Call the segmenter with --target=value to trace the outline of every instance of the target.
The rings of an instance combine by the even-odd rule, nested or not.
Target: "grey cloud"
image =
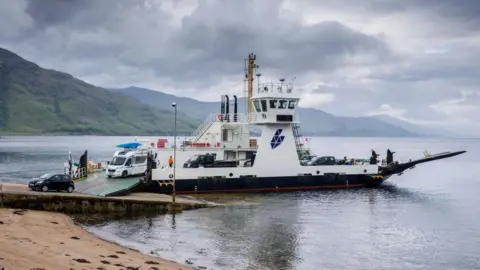
[[[389,49],[382,40],[350,29],[337,22],[324,22],[306,27],[293,22],[284,21],[280,18],[279,11],[283,1],[217,1],[203,2],[188,16],[183,18],[181,28],[171,32],[161,25],[153,29],[147,27],[158,21],[166,21],[169,15],[157,14],[149,14],[151,8],[146,5],[147,1],[103,1],[89,0],[65,1],[55,0],[41,1],[29,0],[26,11],[36,23],[36,31],[25,37],[27,41],[35,42],[37,49],[43,52],[50,51],[52,57],[78,59],[97,59],[118,58],[120,65],[150,68],[156,71],[157,76],[170,78],[180,86],[195,80],[205,87],[215,83],[219,76],[240,74],[243,64],[240,60],[253,51],[261,57],[261,65],[278,72],[299,74],[309,71],[330,72],[343,65],[348,64],[351,57],[358,55],[368,55],[372,62],[388,59],[391,55]],[[132,14],[144,20],[137,26],[144,29],[130,28]],[[141,29],[144,34],[138,34]]]
[[[30,18],[24,11],[25,7],[24,2],[13,0],[3,0],[0,5],[0,40],[17,41],[21,36],[20,34],[25,32],[29,28],[31,23]]]
[[[143,8],[148,1],[144,0],[52,0],[26,0],[27,4],[26,11],[35,22],[36,30],[44,30],[50,27],[57,27],[66,26],[73,27],[69,30],[80,31],[92,31],[98,28],[113,28],[118,27],[120,22],[123,20],[123,16],[135,11],[136,8]]]
[[[461,98],[465,100],[458,102],[461,104],[474,106],[478,108],[480,111],[480,91],[476,92],[465,92],[462,96]]]
[[[336,87],[320,86],[312,92],[329,92],[335,94],[335,99],[337,102],[322,105],[322,109],[337,115],[343,115],[347,116],[356,115],[362,115],[377,110],[381,104],[388,104],[397,109],[405,109],[404,117],[415,120],[442,120],[446,117],[445,113],[432,109],[429,105],[438,103],[446,100],[461,98],[461,94],[454,84],[451,86],[442,81],[427,81],[419,82],[382,80],[371,84],[365,85],[357,83],[341,83]]]
[[[86,9],[92,9],[94,5],[93,1],[87,0],[41,0],[43,1],[29,0],[27,6],[26,11],[34,20],[37,26],[41,28],[61,24],[74,18],[76,14]]]
[[[477,102],[480,67],[480,46],[474,38],[480,28],[480,1],[429,1],[401,0],[395,1],[373,0],[360,1],[356,0],[290,0],[297,8],[310,9],[320,7],[319,12],[339,14],[348,22],[348,14],[365,20],[399,14],[400,22],[412,27],[408,38],[392,43],[389,39],[393,33],[386,25],[380,27],[381,36],[373,36],[360,31],[362,25],[348,27],[337,21],[324,21],[311,25],[304,25],[291,18],[285,18],[282,8],[287,0],[246,0],[202,1],[175,26],[172,22],[173,15],[164,8],[165,1],[143,0],[41,0],[5,0],[0,3],[0,45],[49,68],[54,68],[82,77],[103,77],[111,87],[120,82],[150,80],[149,85],[161,85],[178,89],[202,90],[218,84],[222,79],[235,76],[240,84],[243,77],[243,59],[251,52],[257,53],[262,74],[276,76],[297,76],[299,83],[321,81],[335,83],[338,87],[318,86],[313,93],[333,93],[336,99],[331,103],[321,105],[321,109],[340,115],[363,115],[385,104],[404,109],[408,118],[435,120],[445,119],[446,114],[431,109],[429,105],[461,97],[462,90],[475,93],[468,97],[471,106]],[[448,53],[431,55],[402,49],[411,43],[422,44],[414,48],[448,49]],[[195,1],[183,0],[185,5]]]
[[[472,59],[480,59],[480,46],[461,45],[457,44],[449,49],[447,53],[441,54],[425,55],[420,52],[415,56],[411,56],[408,60],[408,65],[396,69],[392,71],[384,72],[380,72],[369,77],[376,79],[394,81],[409,81],[414,82],[438,79],[447,80],[462,80],[462,82],[467,83],[473,78],[476,85],[476,78],[480,71],[480,62],[476,61],[472,61]]]
[[[464,0],[460,1],[450,0],[437,0],[433,2],[409,0],[406,5],[416,8],[422,8],[425,12],[443,19],[442,21],[456,22],[454,24],[461,25],[469,30],[477,32],[479,31],[480,23],[480,1],[474,0]],[[463,33],[462,29],[457,29],[459,33]],[[439,24],[439,28],[441,29],[443,25]]]
[[[244,58],[250,51],[254,51],[261,59],[259,65],[287,73],[299,74],[308,71],[330,72],[343,65],[348,64],[349,57],[360,54],[370,54],[380,59],[385,59],[389,57],[388,47],[381,41],[373,37],[356,32],[336,22],[326,22],[303,28],[298,25],[288,25],[283,28],[279,28],[274,31],[268,31],[260,26],[257,30],[253,25],[240,25],[224,24],[221,17],[217,25],[209,27],[201,23],[202,19],[193,14],[192,22],[184,24],[184,28],[172,41],[178,51],[191,56],[191,58],[179,56],[178,62],[166,66],[155,62],[154,67],[161,74],[177,75],[182,74],[198,78],[204,78],[209,75],[202,69],[196,69],[194,74],[181,73],[186,67],[195,66],[200,63],[208,70],[216,70],[224,75],[238,74],[241,64],[238,60]]]
[[[450,24],[462,25],[472,31],[479,31],[480,21],[480,1],[474,0],[463,0],[459,1],[451,0],[437,0],[433,1],[411,0],[392,1],[380,0],[356,1],[358,0],[324,0],[320,1],[314,0],[296,0],[297,4],[302,4],[306,6],[317,6],[326,9],[333,9],[346,12],[352,11],[356,13],[362,13],[370,15],[381,16],[402,13],[421,14],[424,18],[424,24],[438,24],[438,32]],[[464,29],[458,29],[457,33],[462,33]],[[422,25],[417,26],[422,28]]]

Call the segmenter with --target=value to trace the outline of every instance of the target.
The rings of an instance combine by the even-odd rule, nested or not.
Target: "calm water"
[[[480,198],[480,168],[477,159],[480,154],[480,140],[403,139],[361,138],[314,138],[311,145],[315,153],[328,155],[369,157],[371,148],[384,155],[387,147],[397,152],[395,158],[406,159],[421,156],[425,149],[432,153],[453,150],[468,150],[466,154],[449,159],[421,165],[398,176],[393,176],[383,188],[340,191],[319,191],[235,196],[235,201],[243,202],[220,208],[195,210],[175,215],[121,217],[106,222],[93,219],[83,221],[88,230],[105,238],[139,250],[183,263],[187,260],[195,266],[205,266],[209,269],[480,269]],[[90,159],[109,159],[114,150],[113,145],[131,138],[119,137],[7,137],[0,140],[0,180],[25,182],[30,177],[53,170],[62,170],[62,165],[68,155],[69,146],[77,160],[83,149],[88,149]]]

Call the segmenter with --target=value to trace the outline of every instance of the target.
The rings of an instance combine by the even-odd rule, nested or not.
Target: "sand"
[[[80,227],[74,224],[72,220],[64,214],[29,210],[17,210],[0,208],[0,269],[10,270],[35,269],[55,270],[82,269],[130,269],[153,270],[158,269],[165,270],[194,269],[171,261],[145,255],[139,252],[97,238],[85,231]]]

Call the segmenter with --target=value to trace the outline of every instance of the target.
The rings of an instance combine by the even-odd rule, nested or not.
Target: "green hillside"
[[[30,62],[7,50],[0,48],[0,133],[43,134],[51,134],[55,133],[70,134],[127,135],[160,135],[172,132],[174,123],[172,107],[168,107],[161,109],[148,106],[128,96],[88,84],[68,74],[52,70],[43,69],[34,63]],[[197,126],[199,121],[179,112],[177,125],[179,132],[192,132]]]

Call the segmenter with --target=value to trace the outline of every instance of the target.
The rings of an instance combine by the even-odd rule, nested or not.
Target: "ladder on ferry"
[[[304,151],[302,139],[302,135],[301,131],[300,126],[299,124],[293,124],[293,133],[295,141],[296,148],[297,150],[297,154],[299,158],[300,160],[302,156],[304,152]]]

